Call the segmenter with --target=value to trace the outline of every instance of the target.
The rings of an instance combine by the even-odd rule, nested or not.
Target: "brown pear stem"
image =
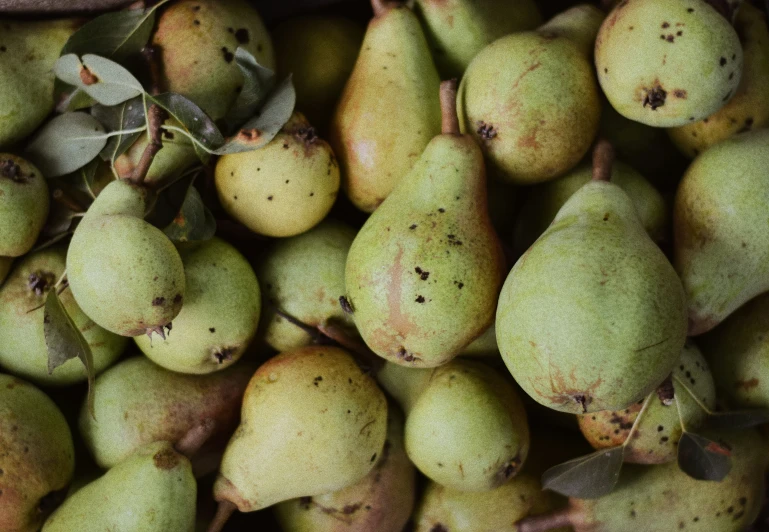
[[[134,183],[139,185],[143,184],[150,167],[155,156],[162,147],[162,133],[161,126],[167,117],[167,113],[158,104],[151,104],[147,112],[147,122],[149,138],[149,142],[144,151],[130,179]]]
[[[214,419],[210,418],[206,418],[200,423],[191,428],[186,434],[179,439],[175,446],[176,451],[185,456],[189,459],[196,454],[205,443],[212,435],[216,427],[216,423]]]
[[[146,45],[141,51],[142,56],[146,62],[149,75],[149,80],[150,84],[149,91],[152,96],[157,95],[162,92],[161,83],[161,68],[159,58],[159,51],[157,47],[150,45]]]
[[[395,2],[392,0],[371,0],[371,4],[375,17],[379,17],[397,4],[399,2]]]
[[[613,147],[609,141],[601,137],[597,142],[593,150],[593,157],[592,180],[609,182],[611,178],[615,155]]]
[[[362,341],[352,336],[341,326],[329,322],[325,322],[316,327],[322,334],[338,343],[338,344],[359,356],[361,362],[368,368],[370,373],[374,375],[381,369],[385,361],[375,353]]]
[[[216,513],[208,528],[208,532],[221,532],[229,519],[237,509],[237,506],[233,503],[227,500],[219,501]]]
[[[459,123],[456,106],[457,106],[457,79],[450,79],[442,82],[440,86],[440,101],[442,121],[442,134],[452,134],[456,135],[460,134]]]
[[[517,532],[543,532],[562,527],[568,527],[572,525],[571,511],[568,507],[549,514],[528,517],[517,522],[516,527]]]

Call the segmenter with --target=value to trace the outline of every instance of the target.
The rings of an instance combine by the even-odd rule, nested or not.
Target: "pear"
[[[160,82],[165,90],[181,94],[194,102],[214,120],[223,119],[242,87],[242,75],[234,59],[235,50],[240,46],[252,55],[261,66],[274,70],[275,65],[272,41],[257,11],[244,0],[181,0],[167,7],[158,18],[151,44],[159,49],[162,75]]]
[[[23,139],[35,130],[45,119],[54,108],[53,88],[54,84],[53,67],[60,54],[62,48],[68,39],[77,28],[78,24],[75,20],[23,21],[13,21],[3,20],[2,24],[3,30],[0,39],[0,118],[0,147],[5,147]]]
[[[256,233],[273,237],[288,237],[300,234],[314,227],[328,214],[338,194],[340,179],[339,167],[334,154],[326,142],[318,138],[314,130],[301,113],[294,113],[278,135],[270,143],[258,150],[221,156],[216,166],[215,175],[216,189],[222,205],[229,215]]]
[[[583,164],[564,176],[534,187],[530,191],[517,218],[514,241],[516,252],[523,253],[546,230],[560,209],[574,193],[591,180],[592,168],[590,164]],[[615,162],[612,169],[611,182],[623,189],[632,201],[642,224],[652,239],[658,242],[666,237],[668,217],[667,207],[662,196],[644,177],[629,166],[620,162]]]
[[[396,407],[388,406],[387,436],[382,453],[373,469],[359,482],[337,491],[313,497],[304,497],[284,502],[274,506],[278,521],[285,532],[401,532],[409,519],[414,505],[415,495],[415,471],[405,452],[403,442],[403,415]]]
[[[517,262],[508,276],[499,298],[496,321],[497,339],[503,359],[518,384],[540,404],[562,412],[585,413],[606,410],[622,410],[645,397],[663,381],[679,358],[686,336],[686,301],[683,289],[674,269],[643,227],[632,201],[619,186],[604,180],[611,175],[611,168],[602,167],[603,142],[598,144],[595,154],[595,179],[578,190],[562,207],[551,225]]]
[[[484,333],[469,344],[461,351],[460,356],[481,357],[499,357],[499,351],[496,340],[496,330],[493,323]]]
[[[517,184],[530,184],[549,180],[575,166],[587,151],[598,129],[600,114],[599,91],[584,43],[592,41],[603,16],[596,7],[584,5],[566,11],[535,32],[516,33],[497,40],[482,50],[469,65],[460,85],[458,107],[463,132],[473,135],[484,151],[491,176]]]
[[[11,269],[13,262],[13,258],[9,257],[4,257],[0,256],[0,286],[1,288],[7,276]]]
[[[769,361],[769,293],[755,298],[744,305],[714,329],[705,335],[701,344],[711,366],[720,398],[734,408],[769,408],[769,382],[766,378]]]
[[[147,532],[192,532],[194,528],[197,487],[189,460],[175,450],[169,442],[162,441],[149,444],[141,448],[96,480],[81,488],[64,502],[45,523],[43,532],[60,532],[76,530],[84,532],[99,532],[107,530],[118,532],[142,531]]]
[[[132,357],[118,364],[98,377],[94,384],[93,416],[85,403],[82,407],[79,418],[79,429],[83,440],[95,461],[102,468],[110,468],[124,460],[139,447],[152,442],[162,440],[176,442],[196,424],[206,419],[215,419],[217,434],[228,435],[238,422],[237,409],[248,381],[254,370],[249,364],[241,364],[210,375],[185,375],[163,369],[144,357]]]
[[[656,464],[677,460],[678,444],[684,430],[693,431],[703,424],[707,415],[707,410],[714,411],[716,395],[713,377],[703,356],[694,344],[688,342],[682,351],[680,360],[674,369],[670,379],[644,399],[624,410],[618,411],[603,411],[578,416],[581,432],[595,449],[609,448],[625,444],[624,459],[625,463]]]
[[[291,18],[283,22],[274,29],[273,36],[278,73],[281,78],[291,74],[296,94],[296,106],[324,133],[327,129],[335,106],[354,67],[364,35],[364,29],[357,23],[346,18],[334,16],[306,16]]]
[[[219,531],[229,515],[236,508],[243,512],[252,512],[292,498],[320,495],[341,489],[359,481],[371,471],[382,452],[386,436],[387,408],[385,396],[372,379],[359,368],[350,354],[340,348],[319,346],[303,348],[279,354],[262,365],[253,376],[246,390],[241,411],[241,424],[228,444],[214,488],[214,497],[220,504],[218,516],[210,530]]]
[[[440,108],[438,93],[440,81],[419,21],[412,11],[404,5],[384,0],[371,0],[375,15],[368,27],[354,68],[346,84],[330,125],[330,141],[340,161],[345,192],[356,207],[366,212],[373,212],[391,192],[399,181],[408,174],[431,139],[440,132]]]
[[[75,299],[86,315],[103,328],[123,336],[136,336],[155,331],[160,333],[181,310],[185,286],[184,270],[180,256],[169,239],[158,229],[143,220],[146,204],[146,190],[124,180],[118,180],[110,183],[95,200],[76,229],[69,247],[67,257],[67,273],[70,287]]]
[[[476,54],[493,41],[510,33],[531,30],[541,24],[542,19],[538,8],[533,0],[516,0],[512,1],[498,0],[450,0],[437,2],[433,0],[416,0],[415,9],[423,24],[439,71],[446,78],[455,77],[460,78],[467,67]]]
[[[0,153],[0,228],[0,256],[17,257],[26,254],[33,246],[45,223],[49,209],[48,187],[44,177],[36,167],[24,159],[7,153]]]
[[[0,472],[0,529],[4,532],[34,532],[38,530],[46,516],[63,498],[61,493],[71,481],[74,470],[74,448],[71,432],[64,417],[52,400],[32,385],[8,375],[0,374]]]
[[[455,356],[491,324],[502,273],[504,259],[487,211],[485,169],[481,152],[470,136],[459,134],[455,111],[456,81],[442,84],[443,133],[432,140],[413,169],[396,187],[384,203],[368,218],[356,237],[348,254],[345,273],[347,298],[353,309],[355,323],[365,343],[377,354],[393,362],[418,367],[433,367],[443,364]]]
[[[696,159],[687,170],[676,194],[673,217],[674,235],[674,263],[683,283],[688,298],[689,320],[689,335],[694,336],[710,330],[748,300],[769,289],[769,233],[765,229],[769,208],[769,183],[765,178],[769,157],[769,131],[763,130],[737,135],[714,146]]]
[[[48,368],[48,354],[44,333],[44,307],[49,291],[55,289],[55,283],[65,272],[66,248],[62,246],[54,246],[29,254],[20,260],[0,290],[0,365],[8,371],[41,385],[54,386],[69,385],[87,380],[87,372],[82,362],[75,358],[67,361],[49,373]],[[126,348],[127,339],[107,331],[94,323],[79,307],[70,290],[65,289],[59,296],[62,305],[91,348],[94,370],[97,375],[114,363]]]
[[[716,437],[731,448],[731,470],[722,482],[695,480],[680,470],[676,462],[652,467],[636,466],[623,466],[618,485],[609,495],[596,499],[570,499],[570,507],[549,515],[526,518],[517,524],[517,532],[540,532],[570,525],[575,532],[612,532],[626,530],[641,530],[645,532],[667,532],[673,530],[700,530],[710,532],[731,532],[745,529],[755,520],[763,503],[764,475],[767,463],[764,440],[753,430],[741,432],[720,434]]]
[[[765,127],[769,124],[769,32],[764,14],[758,9],[747,3],[743,3],[737,12],[735,29],[741,41],[743,52],[743,66],[742,77],[733,97],[719,110],[705,119],[669,130],[670,137],[681,151],[691,159],[714,144],[737,133]]]
[[[276,242],[258,263],[257,274],[264,294],[263,323],[265,341],[280,352],[310,345],[314,339],[310,334],[278,315],[277,311],[284,312],[309,326],[318,326],[329,320],[354,328],[352,319],[340,306],[339,299],[345,292],[345,263],[349,249],[357,232],[347,225],[334,221],[326,220],[311,230],[301,235]]]
[[[184,268],[186,282],[184,307],[174,320],[172,333],[163,338],[152,339],[147,336],[136,337],[134,341],[146,356],[162,367],[178,372],[198,374],[214,372],[232,365],[240,358],[255,335],[259,320],[261,297],[258,281],[249,263],[233,246],[217,237],[198,243],[182,243],[178,247]]]
[[[719,110],[736,93],[742,75],[743,51],[737,33],[728,20],[707,0],[628,0],[617,5],[602,24],[595,43],[595,62],[601,87],[614,108],[625,117],[654,127],[676,127],[703,119]]]

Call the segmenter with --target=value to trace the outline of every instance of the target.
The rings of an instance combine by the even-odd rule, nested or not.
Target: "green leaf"
[[[199,156],[204,155],[197,150],[208,153],[212,153],[224,143],[224,138],[214,122],[192,101],[176,93],[167,92],[156,96],[147,96],[148,100],[157,104],[168,112],[171,117],[175,119],[182,125],[183,129],[174,129],[166,125],[166,129],[178,130],[192,139]]]
[[[99,103],[109,106],[116,105],[141,95],[144,91],[140,83],[126,68],[115,62],[100,56],[91,54],[84,54],[80,60],[76,54],[67,54],[59,58],[54,65],[54,74],[63,81],[82,90]]]
[[[145,126],[146,122],[145,110],[141,97],[137,97],[116,106],[95,105],[91,110],[91,114],[110,131],[134,130]],[[121,134],[110,138],[107,144],[100,153],[102,160],[113,161],[127,150],[143,132]]]
[[[105,171],[97,172],[99,165],[99,161],[95,159],[79,170],[80,177],[85,188],[90,196],[95,199],[108,184],[115,179],[114,175],[110,172]]]
[[[542,476],[542,489],[550,489],[566,496],[585,499],[599,498],[611,492],[617,483],[623,462],[624,446],[620,446],[612,448],[601,450],[591,454],[571,460],[548,469]]]
[[[258,64],[255,58],[245,49],[238,47],[235,53],[235,61],[243,76],[243,83],[242,88],[236,100],[223,120],[227,131],[232,131],[252,117],[258,109],[274,86],[276,77],[273,71]]]
[[[697,434],[689,432],[684,432],[679,442],[678,449],[678,462],[679,468],[691,477],[700,480],[721,481],[729,472],[731,468],[731,463],[730,459],[731,451],[723,445]]]
[[[91,348],[78,328],[68,314],[54,288],[50,290],[46,299],[43,322],[44,330],[44,335],[48,353],[48,368],[49,374],[70,359],[79,358],[86,369],[89,389],[88,398],[89,408],[93,416],[93,384],[95,373]]]
[[[107,143],[107,138],[104,133],[104,128],[97,120],[88,114],[81,112],[60,114],[42,127],[27,147],[27,156],[40,170],[48,178],[60,176],[75,171],[95,158]]]
[[[748,409],[718,413],[711,413],[705,423],[705,428],[717,430],[742,430],[764,424],[769,423],[769,409]]]
[[[205,205],[197,189],[191,183],[188,187],[180,210],[174,219],[163,231],[173,242],[202,241],[207,240],[213,237],[216,230],[216,223],[212,214]]]
[[[65,83],[60,79],[56,78],[54,82],[54,101],[57,102],[56,107],[56,112],[61,113],[75,111],[93,106],[97,102],[84,91],[77,87],[72,86]]]

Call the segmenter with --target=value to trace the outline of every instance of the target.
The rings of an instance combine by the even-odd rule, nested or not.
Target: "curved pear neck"
[[[459,121],[458,118],[456,101],[457,99],[457,79],[450,79],[452,80],[443,81],[440,86],[440,101],[442,121],[442,134],[447,135],[460,135]]]
[[[86,213],[84,220],[93,218],[97,216],[112,215],[127,215],[142,218],[144,217],[146,207],[147,193],[146,189],[127,180],[120,179],[112,182],[107,185],[97,197]]]

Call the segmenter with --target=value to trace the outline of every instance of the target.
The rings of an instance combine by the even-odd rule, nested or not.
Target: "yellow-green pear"
[[[223,118],[238,95],[243,83],[242,75],[235,61],[235,51],[240,46],[252,55],[261,66],[271,69],[275,68],[274,54],[271,39],[257,11],[244,0],[181,0],[166,6],[158,18],[151,44],[159,49],[162,76],[160,81],[164,89],[181,94],[194,102],[214,120]]]
[[[278,521],[285,532],[402,532],[411,515],[415,500],[415,470],[405,452],[403,442],[403,415],[396,407],[388,406],[387,436],[382,453],[373,469],[361,481],[337,491],[312,497],[304,497],[284,502],[274,506]]]
[[[323,132],[327,130],[333,111],[356,61],[364,34],[364,30],[358,23],[346,18],[335,16],[306,16],[289,18],[274,29],[273,36],[278,75],[283,78],[291,73],[296,95],[296,107],[307,116],[308,120]]]
[[[461,351],[460,356],[483,357],[499,357],[499,352],[496,340],[496,330],[493,323],[484,333],[469,344]]]
[[[74,473],[74,448],[71,432],[64,417],[53,401],[41,391],[26,382],[8,375],[0,374],[0,472],[0,529],[4,532],[37,532],[47,516],[63,498],[64,492]]]
[[[61,49],[78,26],[76,20],[20,21],[3,20],[0,38],[0,147],[5,147],[23,139],[34,131],[45,119],[54,107],[54,97],[53,93],[54,79],[53,67],[60,54]]]
[[[65,272],[66,248],[62,246],[54,246],[27,255],[18,262],[0,291],[0,366],[9,372],[44,386],[64,386],[87,380],[87,372],[81,360],[74,358],[67,361],[49,373],[48,366],[48,353],[44,332],[44,308],[49,291],[56,289],[55,284]],[[114,363],[124,350],[128,340],[95,324],[79,307],[70,290],[65,289],[59,296],[62,306],[81,333],[91,349],[94,373],[100,373]]]
[[[222,370],[238,361],[255,335],[258,326],[261,303],[259,284],[251,266],[235,247],[217,237],[203,242],[181,243],[178,247],[184,269],[186,282],[184,307],[174,319],[172,331],[163,338],[136,337],[134,341],[146,356],[162,367],[182,373],[201,374]]]
[[[288,237],[300,234],[314,227],[328,214],[336,199],[340,184],[340,172],[336,157],[327,143],[319,137],[301,113],[295,112],[277,136],[265,146],[257,150],[221,156],[216,166],[215,180],[218,196],[222,205],[230,216],[258,234],[274,237]]]
[[[463,132],[472,135],[482,148],[488,164],[490,175],[515,184],[529,184],[546,181],[564,173],[576,165],[588,150],[598,129],[601,110],[598,86],[590,59],[589,49],[604,15],[594,6],[580,5],[562,13],[535,31],[515,33],[498,39],[483,49],[468,66],[460,86],[458,108]]]
[[[502,251],[487,211],[486,174],[481,150],[469,135],[459,134],[456,113],[456,81],[442,83],[443,133],[432,140],[410,173],[400,181],[391,194],[367,220],[357,235],[348,254],[345,275],[347,298],[353,310],[354,321],[365,343],[377,354],[393,362],[416,367],[435,367],[447,362],[487,329],[493,320],[494,308],[504,267]]]
[[[476,54],[493,41],[508,34],[535,29],[542,21],[538,7],[533,0],[416,0],[415,10],[422,21],[439,71],[445,77],[460,77]]]
[[[765,14],[745,1],[740,7],[736,15],[735,30],[739,36],[743,51],[743,66],[742,77],[733,97],[721,109],[702,120],[668,130],[670,137],[682,152],[691,159],[712,145],[737,133],[765,127],[769,122],[769,34]]]
[[[48,188],[45,178],[36,167],[21,157],[5,153],[0,153],[0,256],[17,257],[25,254],[32,248],[44,225],[49,211],[49,201]]]
[[[313,344],[313,337],[304,330],[279,315],[278,311],[283,312],[310,326],[318,326],[330,320],[354,328],[352,318],[341,307],[339,299],[345,292],[345,265],[348,252],[356,234],[354,229],[339,222],[327,220],[301,235],[276,242],[263,256],[257,266],[257,274],[264,294],[263,321],[263,333],[265,341],[276,350],[285,351]]]
[[[253,376],[246,390],[241,411],[241,423],[227,446],[214,488],[214,497],[220,504],[218,516],[209,530],[219,532],[232,511],[252,512],[292,498],[320,495],[341,489],[359,481],[373,469],[382,452],[386,436],[387,408],[385,396],[370,376],[362,371],[350,354],[340,348],[315,346],[282,353],[265,362]]]
[[[193,532],[195,520],[197,487],[190,462],[186,457],[176,451],[169,442],[161,441],[144,446],[111,469],[98,479],[81,488],[66,500],[48,519],[42,530],[46,532],[69,532],[76,530],[83,532],[102,532],[106,531],[123,532]]]
[[[426,40],[418,19],[406,5],[380,0],[372,0],[375,15],[368,27],[354,68],[346,84],[330,125],[330,141],[340,161],[345,192],[356,207],[366,212],[373,212],[412,168],[431,139],[440,132],[440,107],[438,93],[440,81]]]
[[[691,163],[677,191],[673,216],[674,238],[674,263],[683,283],[688,301],[689,335],[693,336],[710,330],[743,304],[757,295],[769,290],[769,233],[766,229],[766,223],[769,218],[769,183],[766,178],[766,169],[769,164],[769,130],[762,130],[734,136],[710,148]]]

